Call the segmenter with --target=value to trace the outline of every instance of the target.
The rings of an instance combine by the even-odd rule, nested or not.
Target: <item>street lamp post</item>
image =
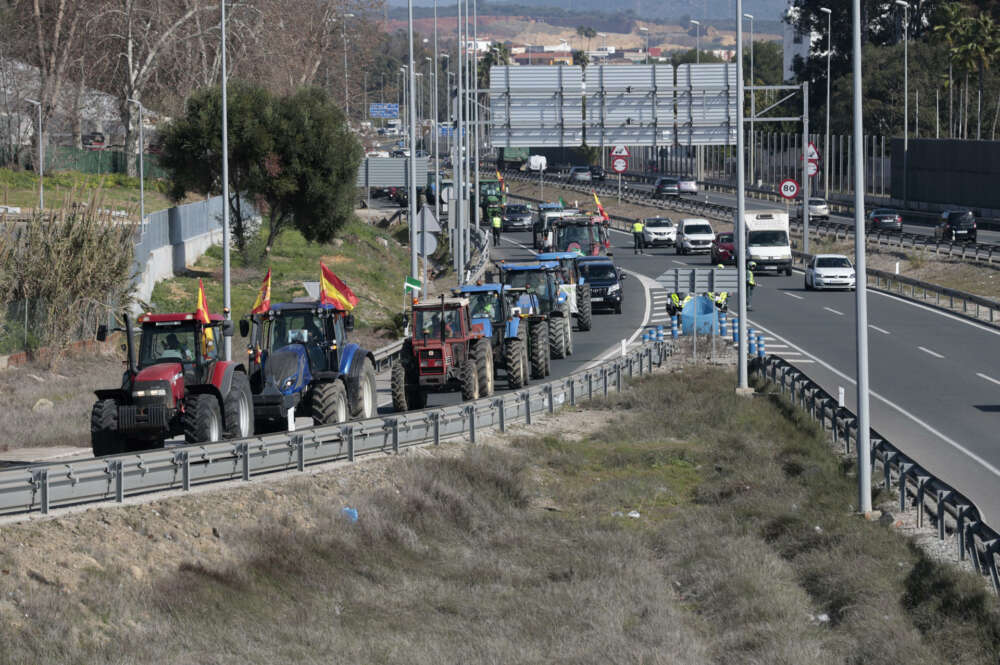
[[[222,173],[223,243],[223,315],[226,320],[231,320],[231,283],[230,260],[230,241],[228,143],[227,69],[226,46],[226,27],[225,0],[220,0],[221,36],[221,119]],[[223,349],[224,353],[224,359],[228,361],[232,359],[232,337],[224,335]]]
[[[695,148],[696,172],[696,179],[704,180],[703,159],[703,147],[700,145]],[[700,21],[692,19],[688,22],[696,27],[696,64],[700,64]],[[739,21],[738,30],[742,36],[742,23]],[[743,131],[742,123],[740,123],[739,130],[739,134]]]
[[[832,27],[832,10],[826,7],[821,7],[819,10],[827,15],[828,23],[827,73],[826,80],[826,119],[824,169],[824,184],[825,196],[828,200],[830,195],[829,188],[830,180],[829,175],[830,153],[830,112],[831,100],[830,96],[831,84]]]
[[[407,70],[408,82],[408,98],[407,105],[409,113],[410,146],[409,157],[408,218],[410,245],[410,278],[418,279],[418,273],[416,225],[417,201],[415,142],[416,129],[415,125],[416,117],[415,99],[416,83],[416,67],[414,60],[413,0],[408,0],[408,59],[409,65]],[[426,284],[422,295],[426,294]]]
[[[42,106],[40,101],[26,99],[25,101],[37,107],[38,122],[36,136],[38,152],[38,165],[36,169],[39,179],[39,210],[44,210],[44,186],[43,182],[44,170],[44,156],[43,139],[42,116]]]
[[[144,188],[144,130],[143,125],[144,117],[144,108],[140,101],[129,98],[127,102],[137,105],[139,113],[139,166],[140,188],[140,223],[145,223]]]
[[[909,4],[903,0],[895,0],[896,5],[903,7],[904,13],[904,19],[903,23],[904,33],[904,112],[903,116],[904,124],[903,180],[903,192],[904,206],[908,201],[907,181],[908,179],[908,12]]]
[[[749,159],[749,173],[751,183],[756,184],[754,158],[755,149],[754,130],[755,108],[755,91],[751,88],[755,85],[754,66],[754,51],[753,28],[754,15],[745,12],[742,16],[750,21],[749,39],[750,43],[750,70],[751,102],[751,113],[749,121],[750,134]],[[742,58],[742,52],[738,56]]]
[[[692,19],[688,22],[696,27],[696,64],[700,64],[700,21],[698,20]]]
[[[342,32],[344,48],[344,85],[345,93],[344,97],[345,103],[345,115],[349,124],[349,108],[348,85],[348,55],[347,46],[346,27],[347,19],[355,17],[353,13],[346,13],[343,15],[342,26]]]

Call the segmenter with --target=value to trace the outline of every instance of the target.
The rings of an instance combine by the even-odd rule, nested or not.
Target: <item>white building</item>
[[[783,42],[783,79],[787,82],[795,79],[794,64],[796,57],[806,60],[809,56],[811,44],[821,36],[817,33],[803,34],[797,28],[799,12],[794,6],[790,0],[785,15]]]

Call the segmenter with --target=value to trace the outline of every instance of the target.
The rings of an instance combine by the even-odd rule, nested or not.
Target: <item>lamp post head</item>
[[[641,32],[648,32],[648,28],[644,26],[641,26],[637,29]]]
[[[24,102],[25,101],[31,104],[36,106],[40,106],[41,102],[39,101],[34,100],[25,98]]]
[[[700,25],[700,21],[699,20],[691,19],[689,21],[690,24],[695,25]]]
[[[824,7],[819,7],[820,11],[825,14],[830,15],[832,14],[832,10],[830,8]]]
[[[895,0],[895,4],[904,8],[907,9],[909,8],[909,3],[904,0]]]
[[[743,16],[743,17],[748,19],[752,22],[754,20],[754,16],[753,15],[748,13],[744,13]]]

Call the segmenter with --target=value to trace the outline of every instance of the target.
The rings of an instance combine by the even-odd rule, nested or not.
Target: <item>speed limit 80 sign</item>
[[[792,199],[796,198],[799,192],[799,184],[793,179],[785,179],[780,184],[779,190],[781,195],[782,196],[787,199]]]

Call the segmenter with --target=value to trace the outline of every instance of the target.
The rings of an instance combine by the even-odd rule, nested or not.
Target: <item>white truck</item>
[[[747,243],[748,261],[755,261],[757,271],[773,269],[778,275],[782,272],[789,276],[792,274],[792,258],[789,235],[789,218],[786,212],[778,210],[756,210],[745,212],[745,222],[747,234]]]
[[[526,163],[528,171],[543,171],[547,170],[547,158],[543,155],[530,155]]]

